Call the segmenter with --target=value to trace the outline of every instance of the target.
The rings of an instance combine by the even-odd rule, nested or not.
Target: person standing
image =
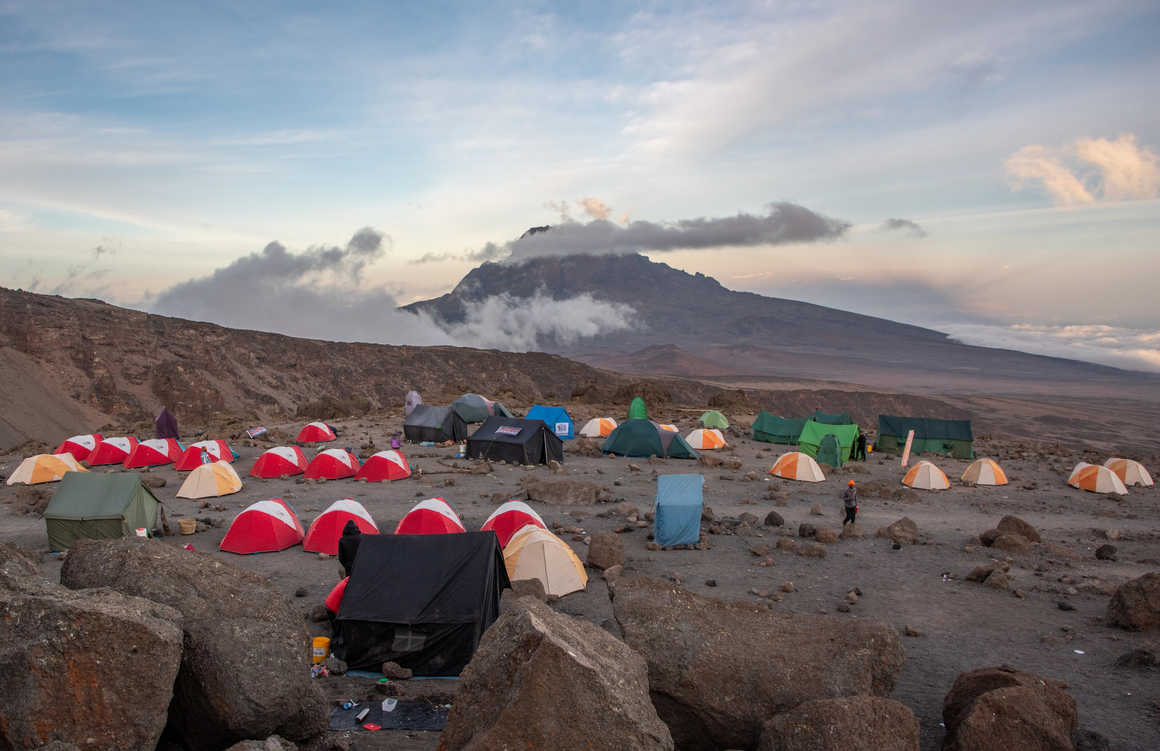
[[[847,522],[851,524],[856,523],[856,515],[858,510],[857,503],[857,491],[855,481],[850,480],[847,487],[842,496],[843,503],[845,511],[845,517],[843,523],[843,528]]]
[[[865,434],[860,431],[856,442],[855,455],[855,460],[866,461],[867,457],[867,440]]]

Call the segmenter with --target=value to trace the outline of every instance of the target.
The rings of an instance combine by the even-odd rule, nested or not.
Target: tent
[[[1140,463],[1134,460],[1122,458],[1108,458],[1103,465],[1113,471],[1125,486],[1131,486],[1135,485],[1149,487],[1154,485],[1153,479],[1145,467]]]
[[[658,423],[654,422],[657,428],[666,431],[680,433],[679,428],[675,424],[667,423]]]
[[[822,439],[827,435],[834,435],[837,439],[840,447],[839,458],[842,462],[849,461],[853,447],[859,434],[859,427],[853,424],[845,425],[833,425],[807,420],[798,439],[799,450],[808,454],[812,457],[817,458]]]
[[[491,400],[477,394],[465,394],[452,402],[450,406],[466,423],[477,423],[485,421],[488,417],[495,416],[511,417],[515,416],[502,404]]]
[[[164,405],[155,419],[155,439],[172,439],[176,441],[180,438],[178,428],[178,423],[176,418]]]
[[[83,461],[88,458],[91,452],[102,439],[102,434],[98,433],[71,436],[65,440],[55,449],[54,454],[69,453],[78,461]]]
[[[510,585],[500,548],[493,533],[476,532],[453,535],[365,535],[359,546],[355,564],[335,620],[331,651],[352,669],[379,671],[384,662],[391,661],[412,670],[418,676],[454,676],[460,673],[472,657],[483,633],[498,617],[501,592]]]
[[[633,418],[621,423],[605,440],[601,448],[604,453],[633,457],[645,457],[652,456],[688,459],[696,459],[699,455],[688,444],[679,433],[660,429],[657,425],[646,419]]]
[[[524,417],[529,420],[536,419],[541,420],[562,440],[569,440],[574,438],[574,423],[571,417],[563,407],[557,407],[538,405],[534,405]]]
[[[91,473],[69,472],[64,477],[45,510],[44,515],[50,550],[59,552],[70,548],[76,539],[110,539],[136,535],[137,529],[145,529],[149,535],[157,526],[160,503],[147,487],[142,484],[138,473]]]
[[[429,405],[417,405],[404,422],[404,433],[406,440],[413,442],[425,442],[464,441],[468,433],[467,424],[459,414],[449,407],[444,407]]]
[[[781,478],[809,482],[821,482],[825,480],[824,474],[816,461],[807,454],[800,452],[789,452],[779,456],[769,471],[773,475]]]
[[[526,526],[513,536],[503,550],[503,557],[509,580],[513,581],[537,579],[542,583],[546,594],[553,597],[559,597],[587,588],[587,575],[583,564],[572,549],[561,539],[546,529],[536,526]]]
[[[1128,494],[1127,488],[1117,475],[1108,467],[1081,462],[1073,469],[1068,479],[1068,484],[1074,487],[1091,492],[1124,495]]]
[[[499,460],[527,465],[546,464],[552,460],[563,462],[563,442],[543,421],[532,419],[490,417],[467,439],[466,456],[473,459]]]
[[[235,517],[219,547],[221,551],[242,554],[250,554],[283,550],[301,542],[304,538],[300,521],[290,508],[280,499],[271,499],[257,502],[247,507]]]
[[[840,467],[842,463],[842,454],[841,447],[837,438],[834,434],[828,433],[821,438],[819,444],[816,458],[819,463],[834,467]]]
[[[700,524],[702,512],[702,490],[705,478],[699,474],[682,474],[678,475],[660,475],[657,479],[657,491],[654,512],[654,540],[663,547],[686,544],[690,545],[697,544],[700,539]]]
[[[36,484],[59,481],[69,472],[88,472],[83,466],[79,465],[71,453],[55,454],[56,455],[44,454],[34,455],[23,460],[7,479],[6,485],[21,484]]]
[[[174,463],[181,455],[183,449],[176,439],[170,438],[156,438],[140,441],[125,458],[123,464],[125,468],[136,468],[165,465]]]
[[[724,448],[728,445],[723,435],[718,429],[712,428],[705,428],[691,431],[685,439],[688,444],[693,448],[699,450],[712,450]]]
[[[225,440],[206,440],[194,443],[187,447],[178,458],[175,463],[175,469],[182,471],[187,471],[195,469],[202,464],[219,461],[232,462],[237,457]]]
[[[820,410],[816,410],[811,418],[813,421],[831,425],[844,425],[853,424],[852,416],[847,412],[833,413],[827,413]]]
[[[422,401],[421,397],[417,391],[411,390],[405,395],[404,404],[404,415],[405,417],[409,416],[416,406],[421,405]]]
[[[720,411],[711,410],[705,412],[700,416],[699,421],[704,428],[725,429],[729,427],[729,423],[727,419]]]
[[[339,540],[347,523],[353,521],[362,534],[378,535],[379,530],[372,517],[362,504],[352,499],[341,499],[328,506],[310,525],[303,540],[303,549],[308,552],[321,553],[334,556],[338,554]]]
[[[400,480],[411,476],[412,471],[406,458],[399,450],[385,450],[376,453],[367,459],[355,474],[355,479],[370,482],[378,482]]]
[[[915,430],[912,453],[934,453],[945,454],[962,459],[973,459],[973,434],[970,420],[949,420],[878,415],[878,436],[873,450],[888,453],[902,453],[910,430]]]
[[[632,399],[629,406],[627,418],[631,420],[634,419],[648,419],[646,406],[642,398],[638,396]]]
[[[935,465],[928,461],[920,461],[906,473],[902,481],[903,484],[916,489],[939,490],[949,489],[949,482],[945,474]]]
[[[980,458],[971,463],[965,470],[961,476],[963,482],[979,485],[999,486],[1008,484],[1008,478],[997,462],[988,458]]]
[[[804,419],[791,419],[775,416],[768,412],[763,410],[759,414],[753,425],[754,440],[782,444],[797,444],[806,420]]]
[[[325,479],[329,480],[353,477],[360,467],[358,459],[350,452],[344,449],[326,449],[317,454],[306,467],[304,474],[307,479]]]
[[[436,497],[422,501],[414,506],[399,522],[394,531],[396,535],[416,534],[421,535],[464,533],[466,529],[457,514],[444,499]]]
[[[227,495],[240,491],[243,483],[230,463],[223,461],[218,461],[200,465],[188,475],[177,493],[177,498],[184,498],[195,499]]]
[[[517,500],[509,500],[498,507],[485,521],[480,530],[485,531],[491,530],[495,532],[501,547],[505,547],[514,535],[525,526],[530,525],[546,529],[547,527],[542,518],[525,502]]]
[[[332,427],[324,422],[316,421],[307,424],[300,430],[295,440],[297,443],[309,443],[326,442],[336,440],[337,436]]]
[[[280,446],[268,449],[256,460],[250,471],[251,476],[269,479],[302,474],[308,465],[304,452],[298,446]]]
[[[580,431],[580,435],[587,437],[607,437],[617,426],[617,422],[611,418],[594,418],[585,423]]]
[[[122,464],[138,443],[136,438],[131,436],[115,437],[104,438],[99,441],[87,457],[86,462],[90,467],[102,465]]]

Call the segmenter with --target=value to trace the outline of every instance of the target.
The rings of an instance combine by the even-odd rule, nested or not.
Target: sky
[[[113,3],[0,0],[0,284],[321,337],[343,316],[383,321],[358,331],[383,341],[447,343],[448,332],[408,324],[388,308],[446,292],[480,260],[515,260],[575,244],[592,252],[640,252],[678,268],[713,275],[730,288],[804,300],[938,328],[964,340],[1160,371],[1160,99],[1160,7],[1154,2],[1022,2],[484,3]],[[581,319],[572,336],[631,324],[631,311],[599,308],[599,300],[524,303],[508,299],[480,312],[479,329],[506,315],[525,327],[554,314]],[[527,228],[544,224],[554,230],[519,240]],[[477,341],[478,329],[449,339]]]

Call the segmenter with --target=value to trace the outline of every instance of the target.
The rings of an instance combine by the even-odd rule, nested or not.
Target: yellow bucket
[[[181,535],[193,535],[196,531],[196,525],[197,523],[195,519],[179,519],[178,525]]]
[[[312,656],[312,662],[315,664],[325,661],[329,654],[329,650],[330,638],[322,636],[313,637]]]

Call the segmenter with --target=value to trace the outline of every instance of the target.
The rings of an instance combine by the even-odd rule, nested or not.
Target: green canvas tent
[[[729,427],[729,423],[726,417],[720,411],[710,410],[702,414],[699,419],[700,422],[704,428],[708,428],[725,429]]]
[[[852,449],[859,434],[859,427],[855,425],[831,425],[807,419],[799,438],[799,450],[818,460],[818,452],[822,439],[827,435],[834,434],[840,445],[840,458],[842,462],[849,461]]]
[[[853,424],[852,416],[847,412],[835,413],[825,413],[820,410],[816,410],[811,419],[824,424],[837,425],[844,425]]]
[[[761,411],[753,425],[754,439],[758,441],[783,444],[793,444],[797,443],[806,419],[792,419],[775,416],[764,410]]]
[[[873,450],[888,453],[899,453],[903,451],[908,433],[912,428],[915,432],[911,453],[933,453],[944,454],[963,459],[974,459],[971,420],[949,420],[930,418],[919,418],[878,415],[878,437]]]
[[[616,455],[634,457],[646,457],[653,456],[686,459],[696,459],[699,455],[683,438],[679,433],[661,429],[654,423],[645,419],[629,419],[619,425],[607,438],[602,446],[602,452]]]
[[[841,448],[837,438],[833,433],[823,436],[820,442],[816,459],[819,464],[825,464],[834,467],[840,467],[842,463],[841,452]]]
[[[77,538],[108,539],[134,535],[137,528],[145,528],[151,534],[157,525],[160,503],[147,487],[142,485],[139,473],[71,473],[66,473],[44,513],[50,551],[68,550]]]
[[[648,419],[647,410],[644,402],[641,397],[634,397],[630,404],[628,412],[628,419]]]

